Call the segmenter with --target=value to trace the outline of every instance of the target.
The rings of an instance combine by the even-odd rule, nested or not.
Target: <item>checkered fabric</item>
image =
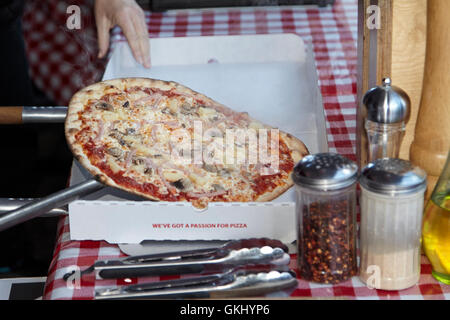
[[[87,274],[80,277],[74,276],[67,281],[63,280],[64,275],[73,271],[80,272],[92,265],[97,259],[112,259],[126,256],[115,246],[102,241],[70,241],[68,219],[61,219],[58,229],[58,238],[53,260],[50,267],[45,289],[44,299],[93,299],[95,289],[150,282],[188,277],[193,275],[177,276],[151,277],[120,280],[96,280],[93,274]],[[383,300],[387,299],[402,300],[435,300],[450,299],[450,286],[441,284],[432,277],[430,264],[426,257],[422,255],[421,266],[421,276],[418,284],[405,290],[397,291],[390,291],[370,289],[356,277],[336,285],[326,285],[309,282],[299,278],[297,287],[288,291],[278,292],[267,297],[317,297],[353,299],[362,300]],[[296,255],[291,255],[290,267],[294,270],[298,269]]]
[[[93,13],[92,1],[85,0],[67,1],[45,0],[47,1],[27,0],[23,18],[23,30],[31,76],[36,86],[44,92],[57,105],[67,105],[75,92],[88,85],[101,80],[106,64],[106,59],[97,59],[98,50],[95,20]],[[80,30],[74,22],[76,12],[72,10],[76,5],[80,10]]]
[[[337,152],[355,161],[356,101],[356,82],[357,60],[356,46],[357,32],[357,0],[337,0],[333,7],[320,8],[316,7],[272,7],[178,11],[162,13],[147,13],[146,16],[150,37],[179,37],[209,35],[227,35],[281,33],[295,33],[301,36],[305,41],[313,44],[321,91],[323,98],[330,151]],[[99,259],[117,258],[125,256],[117,246],[101,241],[70,241],[68,219],[62,218],[59,225],[57,243],[46,283],[44,299],[93,299],[94,289],[119,285],[171,279],[176,277],[161,277],[120,280],[96,280],[92,274],[84,276],[80,279],[76,277],[67,282],[63,280],[64,274],[73,270],[83,270]],[[420,284],[406,290],[398,291],[384,291],[367,288],[357,277],[337,285],[325,285],[308,282],[300,279],[297,288],[288,292],[278,292],[275,296],[310,297],[341,297],[351,299],[450,299],[450,286],[442,285],[431,276],[431,266],[426,258],[422,257]],[[72,93],[78,84],[66,80],[57,68],[51,69],[52,76],[60,79],[60,86],[52,86],[41,80],[50,96],[60,98],[62,102]],[[50,57],[42,54],[40,46],[30,46],[29,56],[38,55],[38,61],[32,60],[33,78],[44,79],[49,75],[37,64],[46,64]],[[29,37],[39,37],[33,33],[46,33],[42,24],[39,28],[31,23],[27,28]],[[118,28],[113,33],[113,44],[125,39]],[[296,256],[291,255],[291,267],[296,270]],[[49,46],[56,42],[56,38],[40,38],[50,42]],[[61,90],[67,90],[67,96],[57,96]]]

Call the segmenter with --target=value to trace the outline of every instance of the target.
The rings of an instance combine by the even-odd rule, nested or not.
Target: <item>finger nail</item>
[[[143,65],[147,68],[150,68],[151,67],[151,63],[150,58],[147,58],[145,62],[145,65]]]
[[[139,54],[136,58],[139,64],[143,65],[143,60],[141,56]]]

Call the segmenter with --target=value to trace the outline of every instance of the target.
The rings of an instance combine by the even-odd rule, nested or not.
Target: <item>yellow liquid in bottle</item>
[[[422,242],[425,253],[430,261],[432,266],[432,275],[439,281],[446,284],[450,284],[450,194],[437,194],[429,201],[425,209],[422,236]]]

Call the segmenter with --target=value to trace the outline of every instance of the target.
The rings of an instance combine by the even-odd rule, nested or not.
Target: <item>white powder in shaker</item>
[[[362,187],[361,200],[361,221],[360,230],[361,234],[360,245],[360,277],[369,287],[387,290],[401,290],[413,286],[418,282],[420,275],[420,244],[423,203],[423,193],[392,197],[374,193]]]
[[[381,253],[377,254],[372,251],[368,250],[369,254],[365,258],[366,260],[364,264],[366,267],[360,271],[360,278],[366,283],[368,287],[372,288],[388,290],[400,290],[411,287],[419,281],[420,273],[420,251],[416,249],[412,248],[406,251],[387,253]]]

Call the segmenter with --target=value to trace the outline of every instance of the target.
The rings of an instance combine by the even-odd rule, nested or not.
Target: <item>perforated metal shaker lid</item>
[[[424,191],[427,183],[426,178],[427,176],[424,170],[414,165],[410,162],[405,160],[399,159],[383,158],[385,159],[379,159],[367,165],[361,172],[360,181],[359,180],[361,186],[371,191],[378,193],[389,195],[395,195],[410,194],[421,191]]]
[[[293,173],[293,181],[298,185],[306,187],[309,187],[320,190],[332,190],[344,188],[350,186],[357,180],[358,168],[354,162],[338,154],[332,153],[320,153],[318,154],[310,155],[303,158],[295,167]]]

